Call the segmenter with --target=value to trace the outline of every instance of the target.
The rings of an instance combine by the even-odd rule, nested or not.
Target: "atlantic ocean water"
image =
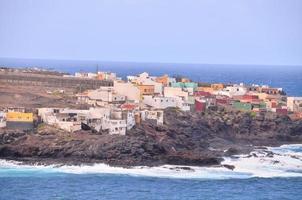
[[[148,168],[140,167],[132,169],[113,168],[105,165],[81,166],[28,166],[5,160],[0,160],[0,200],[38,199],[45,200],[60,199],[64,200],[79,199],[87,200],[94,199],[171,199],[221,199],[250,200],[255,199],[272,200],[279,199],[302,200],[302,145],[291,145],[269,149],[275,153],[274,157],[270,157],[260,150],[255,153],[257,157],[243,155],[233,158],[225,158],[224,164],[231,164],[235,166],[234,171],[228,169],[193,167],[193,171],[179,170],[171,170],[168,165],[155,168]],[[153,75],[167,74],[172,75],[184,75],[196,81],[209,82],[264,84],[283,88],[291,96],[302,96],[302,66],[253,66],[209,65],[166,64],[116,63],[107,62],[35,61],[16,61],[4,59],[0,60],[0,65],[18,67],[23,66],[30,67],[34,66],[50,68],[70,73],[77,71],[85,71],[108,70],[114,72],[123,77],[129,74],[135,74],[146,71]]]
[[[280,147],[268,148],[268,151],[274,152],[274,156],[268,155],[266,150],[260,149],[255,151],[248,155],[241,155],[230,158],[225,158],[224,164],[230,164],[235,166],[234,170],[227,169],[222,167],[191,167],[191,170],[176,170],[171,166],[125,168],[113,167],[102,164],[75,166],[32,166],[5,160],[0,160],[0,200],[38,199],[45,200],[62,199],[67,200],[78,199],[82,200],[93,199],[171,199],[179,200],[186,199],[204,199],[209,200],[213,199],[242,200],[252,200],[256,199],[275,200],[283,199],[298,200],[302,200],[302,145],[285,145]]]
[[[18,59],[0,58],[0,66],[23,67],[41,67],[56,70],[73,74],[73,73],[81,71],[86,72],[96,72],[96,70],[109,71],[114,72],[118,75],[124,78],[128,75],[133,75],[144,72],[147,72],[151,75],[159,76],[160,75],[167,74],[172,76],[177,75],[185,76],[195,81],[215,83],[213,82],[230,83],[241,83],[250,84],[269,85],[273,87],[283,88],[289,96],[302,96],[302,66],[288,66],[250,65],[226,65],[204,64],[186,64],[152,63],[119,62],[84,61],[56,60],[23,59]]]

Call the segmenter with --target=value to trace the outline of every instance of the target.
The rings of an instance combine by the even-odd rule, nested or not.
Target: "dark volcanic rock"
[[[26,133],[19,131],[4,131],[0,132],[0,158],[19,160],[30,162],[47,163],[62,163],[75,164],[100,162],[118,166],[129,166],[144,165],[151,166],[164,164],[185,165],[196,165],[200,166],[211,165],[219,165],[223,156],[229,156],[237,154],[246,153],[253,150],[253,146],[271,146],[302,142],[302,121],[293,122],[288,117],[278,116],[272,113],[260,113],[255,116],[246,113],[226,111],[222,108],[215,110],[210,110],[204,113],[192,113],[184,112],[174,109],[167,109],[164,116],[165,124],[162,126],[157,126],[152,123],[144,122],[128,132],[126,136],[110,135],[97,135],[90,131],[81,131],[74,133],[69,133],[47,126],[34,131],[30,133]],[[224,166],[231,169],[233,166]]]

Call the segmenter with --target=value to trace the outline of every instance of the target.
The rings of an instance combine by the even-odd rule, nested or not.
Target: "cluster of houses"
[[[87,72],[76,72],[75,75],[63,75],[63,77],[67,77],[84,78],[89,79],[106,80],[116,80],[120,78],[118,77],[117,77],[116,73],[108,72],[98,71],[97,73]]]
[[[75,77],[90,78],[115,81],[112,86],[101,87],[95,90],[89,90],[76,94],[78,104],[82,104],[89,105],[89,109],[49,108],[38,108],[38,115],[41,122],[54,126],[67,131],[72,132],[84,129],[92,129],[100,133],[125,135],[130,129],[144,121],[149,121],[157,125],[162,125],[164,122],[164,113],[166,108],[175,108],[184,111],[203,112],[212,107],[222,106],[230,110],[238,110],[246,112],[274,112],[280,115],[288,115],[296,119],[302,119],[302,97],[287,97],[282,88],[272,88],[267,86],[236,84],[220,84],[222,83],[209,84],[193,82],[186,78],[179,77],[175,78],[164,75],[160,77],[152,76],[145,72],[135,76],[127,76],[126,80],[117,77],[115,73],[101,72],[96,73],[76,73]],[[4,124],[16,119],[16,111],[13,118],[9,113],[0,112],[0,127],[4,127]],[[25,118],[19,116],[23,123]]]

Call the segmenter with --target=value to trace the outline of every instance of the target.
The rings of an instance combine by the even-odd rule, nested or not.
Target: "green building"
[[[171,85],[172,87],[183,88],[193,88],[195,90],[198,86],[198,84],[194,82],[175,82],[177,83],[172,83]]]
[[[248,103],[236,102],[233,103],[233,108],[243,111],[251,111],[253,108],[252,104]]]

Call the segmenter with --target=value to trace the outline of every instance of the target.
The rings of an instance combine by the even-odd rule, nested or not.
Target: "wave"
[[[231,170],[224,167],[208,167],[182,166],[166,165],[155,167],[143,167],[145,166],[131,168],[113,167],[103,164],[86,165],[76,166],[61,166],[51,165],[47,166],[35,165],[24,165],[19,162],[3,160],[0,160],[0,177],[11,176],[28,176],[46,174],[111,174],[135,176],[155,177],[164,178],[193,179],[243,179],[257,177],[265,178],[284,177],[302,177],[302,145],[284,145],[280,147],[269,147],[265,149],[261,148],[255,150],[247,155],[241,155],[224,158],[223,165],[233,165],[235,168]]]

